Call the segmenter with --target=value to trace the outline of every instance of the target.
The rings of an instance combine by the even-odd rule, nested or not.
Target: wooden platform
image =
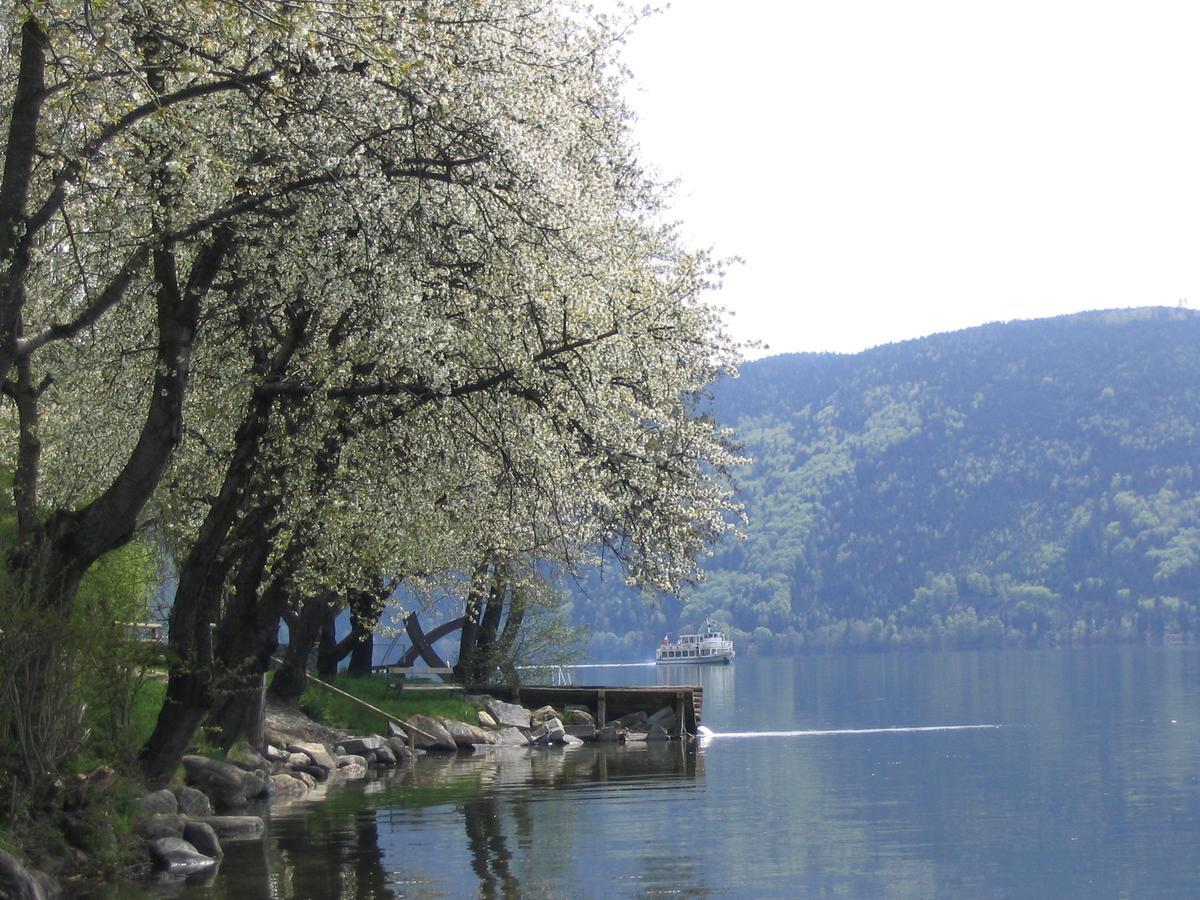
[[[521,686],[515,689],[507,686],[488,685],[479,687],[478,692],[488,694],[498,699],[521,704],[532,709],[548,705],[560,710],[567,705],[585,706],[596,718],[599,724],[634,712],[643,711],[650,714],[664,707],[675,708],[683,731],[694,735],[701,721],[703,687],[696,685],[645,686],[628,687],[590,686]]]

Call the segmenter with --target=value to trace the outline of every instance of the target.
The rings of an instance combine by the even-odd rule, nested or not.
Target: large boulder
[[[355,779],[365,777],[368,773],[368,764],[364,757],[357,755],[342,755],[337,757],[338,773],[341,777]]]
[[[509,727],[496,732],[495,736],[497,745],[502,746],[527,746],[531,743],[529,737],[525,730],[515,727]]]
[[[567,706],[564,711],[564,724],[569,727],[572,726],[590,726],[594,728],[596,724],[595,719],[591,712],[583,707],[577,706]]]
[[[163,837],[150,842],[148,846],[150,855],[157,867],[173,873],[191,873],[205,870],[216,865],[217,860],[201,853],[191,844],[180,837]]]
[[[13,856],[0,849],[0,897],[15,900],[49,900],[61,896],[61,889],[55,879],[44,873],[27,867]]]
[[[529,737],[534,744],[541,745],[562,744],[565,732],[560,719],[552,718],[532,730]]]
[[[336,769],[336,760],[324,744],[316,742],[294,742],[287,745],[287,750],[292,753],[302,753],[309,757],[312,764],[319,766],[329,771]]]
[[[164,788],[141,796],[138,801],[139,811],[148,816],[163,815],[173,815],[180,811],[176,796],[171,790]]]
[[[586,741],[594,741],[597,737],[597,730],[594,725],[568,725],[564,728],[567,734],[577,739],[581,742]]]
[[[666,729],[660,724],[653,724],[646,736],[646,740],[651,742],[658,741],[666,741],[670,739],[670,736]]]
[[[415,754],[408,746],[406,739],[398,737],[392,737],[387,739],[387,747],[390,749],[396,760],[395,765],[399,767],[406,767],[412,764],[415,758]]]
[[[376,766],[381,767],[392,768],[397,765],[397,758],[389,746],[385,745],[374,751],[372,755],[372,763]]]
[[[240,839],[250,839],[261,838],[265,833],[265,825],[262,818],[255,816],[210,816],[196,819],[192,821],[202,822],[211,826],[220,841]]]
[[[530,723],[531,727],[541,725],[553,719],[561,721],[561,716],[552,706],[546,705],[532,712],[530,716]]]
[[[265,780],[232,764],[195,755],[184,756],[185,780],[189,786],[196,788],[208,796],[215,809],[222,811],[244,807],[250,800],[267,796],[269,791]]]
[[[169,814],[157,814],[139,820],[134,827],[135,834],[147,840],[154,840],[165,837],[181,837],[187,821],[186,817],[175,813]]]
[[[656,726],[661,726],[667,733],[677,730],[678,724],[678,716],[675,710],[670,707],[664,707],[648,717],[646,725],[652,730]]]
[[[493,733],[461,721],[445,719],[441,722],[458,747],[469,747],[482,744],[494,744],[496,739]]]
[[[341,755],[355,755],[364,757],[384,746],[383,738],[376,735],[346,739],[340,742]]]
[[[499,726],[526,728],[530,727],[532,713],[525,707],[496,700],[490,700],[486,706],[486,710]]]
[[[595,741],[602,743],[618,743],[622,738],[623,734],[622,730],[611,724],[601,728],[597,729],[595,733]]]
[[[480,726],[484,728],[496,728],[498,723],[492,716],[484,710],[477,711],[477,719]]]
[[[303,777],[297,774],[287,773],[280,773],[271,776],[272,795],[278,799],[288,800],[293,799],[299,799],[307,795],[310,790],[310,786],[303,778],[312,778],[304,773],[300,773]]]
[[[213,814],[212,806],[208,797],[202,792],[194,788],[186,786],[179,786],[173,790],[177,800],[179,812],[188,816],[208,816]]]
[[[635,711],[635,712],[627,714],[614,721],[610,721],[608,724],[614,724],[621,728],[644,731],[646,730],[647,714],[643,711]]]
[[[418,714],[409,717],[406,722],[413,730],[413,740],[417,748],[428,750],[444,751],[453,752],[457,750],[457,743],[440,721],[428,716]]]
[[[215,830],[207,822],[193,821],[187,821],[184,827],[182,838],[189,843],[200,853],[210,858],[219,859],[223,858],[224,853]]]

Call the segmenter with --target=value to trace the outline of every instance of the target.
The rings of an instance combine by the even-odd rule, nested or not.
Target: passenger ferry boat
[[[709,620],[699,634],[680,634],[675,642],[671,642],[668,635],[656,652],[655,662],[659,665],[672,664],[697,664],[732,663],[735,655],[732,641]]]

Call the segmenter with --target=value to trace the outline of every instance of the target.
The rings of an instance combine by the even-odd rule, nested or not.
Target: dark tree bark
[[[477,643],[484,596],[489,584],[488,571],[491,560],[488,556],[476,568],[470,584],[464,606],[463,624],[460,635],[458,658],[453,667],[455,677],[461,684],[474,684]]]
[[[300,611],[288,619],[289,633],[287,650],[279,667],[275,673],[270,689],[271,695],[288,702],[294,702],[303,694],[307,683],[307,662],[312,648],[324,631],[325,623],[332,613],[333,595],[327,592],[321,596],[307,599],[302,605]]]
[[[347,673],[353,675],[370,675],[373,664],[374,631],[378,618],[377,597],[366,591],[355,591],[350,594],[350,605],[353,631],[358,631],[358,638],[352,644]]]
[[[348,642],[344,648],[336,639],[336,611],[331,608],[324,611],[319,643],[317,661],[318,675],[323,679],[330,679],[336,677],[337,667],[341,660],[350,651]]]
[[[253,494],[250,489],[259,470],[257,455],[271,425],[275,399],[253,394],[235,436],[234,449],[219,494],[212,503],[197,538],[181,567],[169,624],[169,646],[172,657],[164,705],[149,738],[139,754],[139,763],[149,784],[163,785],[172,777],[197,728],[216,699],[212,693],[216,676],[212,628],[217,622],[222,591],[238,559],[239,545],[231,540],[236,524],[240,530],[242,554],[267,537],[262,523],[270,511],[261,509],[258,516],[238,517]],[[304,337],[308,316],[294,318],[289,336],[267,366],[266,377],[281,375]]]

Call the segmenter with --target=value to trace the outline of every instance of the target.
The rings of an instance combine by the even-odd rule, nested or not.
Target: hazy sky
[[[635,79],[630,91],[644,163],[680,181],[675,207],[690,242],[744,258],[717,299],[734,312],[733,333],[770,345],[749,355],[800,350],[857,351],[877,344],[994,321],[1112,307],[1200,303],[1200,3],[923,0],[680,0],[633,28],[624,50]]]

